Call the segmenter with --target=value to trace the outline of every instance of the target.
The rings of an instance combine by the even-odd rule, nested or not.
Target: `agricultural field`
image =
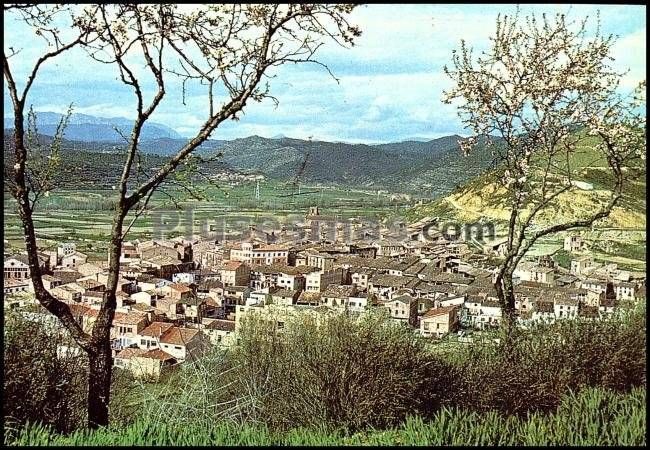
[[[271,180],[260,181],[259,200],[255,196],[256,182],[217,186],[206,183],[193,187],[200,199],[194,198],[188,192],[177,187],[158,192],[152,196],[147,209],[132,225],[127,239],[160,237],[159,230],[163,229],[166,237],[194,234],[200,235],[205,232],[225,226],[233,232],[240,232],[252,223],[280,224],[303,219],[311,206],[319,206],[321,214],[338,216],[342,218],[357,217],[380,219],[401,215],[412,202],[387,191],[375,191],[316,185],[306,185],[296,189],[292,184]],[[45,249],[62,241],[73,241],[77,243],[79,250],[88,254],[91,259],[105,259],[107,249],[106,243],[110,234],[114,204],[111,190],[59,190],[40,200],[34,214],[37,237]],[[5,250],[13,251],[23,247],[23,238],[20,220],[12,197],[5,192],[4,209]]]

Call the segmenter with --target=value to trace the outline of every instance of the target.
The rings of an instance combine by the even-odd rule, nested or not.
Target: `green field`
[[[300,186],[300,192],[289,183],[261,181],[259,199],[255,197],[256,183],[252,182],[218,187],[206,183],[195,187],[203,198],[199,200],[180,188],[168,189],[163,193],[155,193],[150,202],[147,211],[134,222],[127,239],[154,238],[154,224],[164,224],[169,237],[184,235],[189,231],[193,234],[202,234],[211,226],[221,226],[224,222],[236,232],[246,228],[245,224],[272,220],[274,224],[304,218],[311,206],[319,206],[322,215],[337,215],[342,218],[359,217],[379,219],[399,215],[412,204],[404,200],[391,199],[392,193],[324,186]],[[59,190],[40,200],[35,210],[34,219],[37,236],[44,249],[63,241],[75,241],[79,250],[88,254],[92,258],[105,259],[107,241],[110,234],[114,203],[113,190]],[[5,192],[4,215],[5,248],[20,249],[24,242],[21,225],[14,199]]]

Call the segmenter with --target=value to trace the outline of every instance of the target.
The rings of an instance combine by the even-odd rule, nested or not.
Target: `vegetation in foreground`
[[[296,428],[285,431],[274,431],[264,425],[240,425],[230,422],[217,422],[207,427],[202,423],[141,420],[126,427],[114,426],[96,431],[81,430],[66,436],[60,435],[43,426],[28,426],[4,444],[11,445],[271,445],[645,445],[646,415],[646,393],[644,388],[637,388],[625,395],[601,389],[588,389],[576,394],[571,393],[565,396],[558,410],[554,414],[531,413],[525,417],[505,416],[493,411],[483,414],[456,409],[442,408],[428,422],[418,417],[410,417],[401,425],[383,430],[371,429],[351,434],[341,430],[328,431],[324,428]]]
[[[239,346],[227,352],[218,351],[192,363],[184,363],[159,384],[136,383],[117,371],[111,401],[111,428],[92,432],[84,430],[83,405],[71,401],[86,397],[81,383],[72,391],[45,388],[73,382],[72,375],[63,371],[59,379],[29,379],[30,367],[21,361],[32,361],[43,345],[57,346],[54,339],[21,340],[15,316],[7,319],[5,355],[5,445],[86,445],[317,444],[382,444],[488,444],[641,445],[645,443],[645,398],[646,372],[645,307],[641,305],[605,321],[564,321],[523,331],[507,353],[498,345],[477,342],[440,352],[404,327],[398,326],[377,314],[358,321],[338,314],[319,321],[307,316],[286,322],[282,334],[269,333],[271,324],[251,319],[243,325]],[[60,423],[61,411],[52,409],[65,394],[72,397],[65,405],[78,424]],[[9,372],[22,381],[20,390],[7,384]],[[21,409],[22,403],[36,406]]]

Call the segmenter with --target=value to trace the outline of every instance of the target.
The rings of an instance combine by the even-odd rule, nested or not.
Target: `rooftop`
[[[429,310],[424,314],[422,318],[425,319],[448,314],[458,308],[456,307],[458,306],[446,306],[448,307],[443,307],[433,308]]]
[[[234,321],[219,319],[215,319],[205,326],[206,329],[211,330],[217,330],[231,332],[235,331],[235,323]]]
[[[142,336],[159,337],[172,327],[173,327],[173,324],[165,322],[153,322],[138,334]]]
[[[130,325],[136,325],[141,322],[147,320],[147,315],[143,313],[136,311],[132,311],[128,313],[119,312],[115,312],[115,317],[114,315],[113,323],[125,324]]]
[[[168,353],[167,353],[160,349],[153,349],[148,351],[147,351],[143,354],[136,356],[147,358],[156,359],[161,361],[174,360],[176,359],[173,356]]]
[[[357,290],[355,285],[343,285],[331,284],[327,286],[324,292],[322,292],[322,297],[339,298],[347,298],[354,295]]]
[[[191,291],[191,289],[188,285],[179,283],[174,283],[169,285],[170,288],[180,293],[192,292]]]
[[[147,353],[147,350],[142,349],[138,348],[125,348],[115,355],[116,360],[117,359],[130,359],[136,356],[141,356],[146,353]]]
[[[184,345],[193,340],[198,334],[199,330],[195,329],[172,326],[160,337],[160,342],[163,343],[175,345]]]

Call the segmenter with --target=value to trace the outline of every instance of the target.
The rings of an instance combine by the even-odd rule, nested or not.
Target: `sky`
[[[334,80],[323,67],[313,64],[286,65],[280,68],[271,82],[271,92],[279,101],[278,107],[270,100],[248,104],[240,120],[223,123],[212,135],[212,139],[231,139],[255,135],[266,137],[281,135],[297,138],[358,143],[394,142],[411,138],[434,138],[454,134],[465,134],[454,105],[446,105],[441,102],[443,91],[452,85],[442,70],[445,64],[450,65],[452,50],[459,47],[461,38],[478,50],[487,48],[489,36],[494,33],[497,14],[513,14],[515,5],[369,5],[357,7],[349,20],[360,27],[362,34],[353,48],[344,48],[329,42],[320,49],[318,59],[329,67],[339,81]],[[113,68],[91,61],[79,49],[44,65],[27,99],[36,111],[65,112],[71,102],[75,112],[104,117],[134,117],[134,98],[130,89],[117,81],[117,73]],[[630,69],[623,81],[623,88],[630,89],[646,77],[646,6],[584,5],[566,5],[521,5],[519,14],[564,13],[571,19],[580,19],[586,15],[593,17],[600,11],[602,32],[618,35],[612,54],[617,70]],[[191,137],[205,120],[207,95],[195,88],[182,105],[179,84],[162,103],[150,120],[169,126],[182,135]],[[23,51],[10,60],[16,80],[24,80],[42,45],[42,39],[35,37],[14,21],[4,18],[5,53],[10,45]],[[10,99],[4,86],[5,116],[10,116]]]

